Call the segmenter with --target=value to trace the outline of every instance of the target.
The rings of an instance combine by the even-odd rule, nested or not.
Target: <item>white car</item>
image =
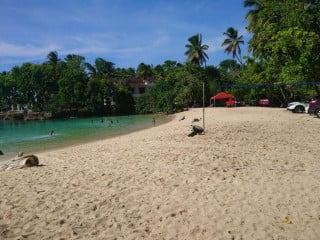
[[[308,107],[309,107],[307,102],[292,102],[288,104],[287,109],[288,110],[289,110],[295,113],[301,113],[308,112]]]

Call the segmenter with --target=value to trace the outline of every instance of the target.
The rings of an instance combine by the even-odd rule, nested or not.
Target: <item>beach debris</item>
[[[292,221],[287,217],[285,217],[283,221],[283,223],[290,224],[292,224]]]
[[[191,121],[193,122],[191,123],[198,122],[202,119],[200,118],[195,118]]]
[[[22,169],[21,168],[37,166],[39,165],[39,161],[38,157],[32,154],[28,155],[23,155],[23,152],[19,152],[17,156],[8,162],[1,166],[1,170]]]
[[[182,121],[185,120],[185,116],[184,116],[178,121]]]
[[[193,125],[191,131],[192,132],[188,134],[188,137],[192,137],[198,134],[202,134],[204,131],[205,130],[201,127],[196,125]]]

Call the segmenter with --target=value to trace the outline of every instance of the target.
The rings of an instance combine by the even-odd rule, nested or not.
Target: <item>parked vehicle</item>
[[[259,101],[259,105],[262,106],[270,106],[270,100],[268,99],[260,99]]]
[[[308,105],[309,105],[308,112],[311,115],[317,115],[315,116],[320,117],[320,97],[315,97],[317,98],[314,98],[310,101]]]
[[[297,102],[292,102],[287,105],[287,110],[289,110],[295,113],[302,113],[307,112],[309,107],[308,102],[301,102],[295,101]]]

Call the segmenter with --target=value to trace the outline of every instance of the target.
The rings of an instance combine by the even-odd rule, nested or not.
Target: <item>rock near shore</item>
[[[52,118],[52,114],[48,112],[35,112],[30,110],[28,111],[21,110],[19,111],[18,110],[14,111],[0,112],[0,119],[9,120],[43,120],[50,119]]]

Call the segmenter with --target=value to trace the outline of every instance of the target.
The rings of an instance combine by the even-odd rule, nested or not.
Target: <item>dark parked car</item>
[[[320,97],[315,97],[317,98],[313,98],[309,103],[308,113],[311,115],[317,115],[315,116],[320,117]]]

